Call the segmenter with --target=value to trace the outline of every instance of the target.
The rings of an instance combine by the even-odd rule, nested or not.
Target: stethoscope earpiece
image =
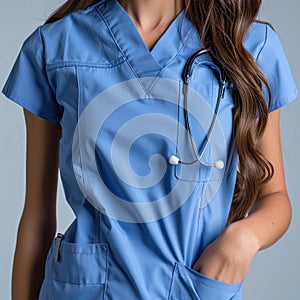
[[[220,89],[215,111],[214,116],[207,134],[207,138],[205,142],[199,155],[195,145],[190,126],[188,108],[188,83],[189,79],[192,75],[191,70],[192,65],[195,59],[200,56],[210,51],[207,49],[201,49],[193,54],[188,60],[185,66],[183,74],[183,78],[184,84],[183,88],[184,100],[184,111],[187,128],[192,146],[194,154],[196,158],[195,160],[190,162],[186,162],[180,161],[178,157],[174,155],[170,156],[169,160],[169,164],[174,165],[183,164],[188,165],[193,164],[198,161],[201,164],[208,167],[214,167],[218,169],[224,169],[224,163],[221,159],[213,163],[207,163],[202,161],[201,159],[207,146],[213,130],[214,129],[219,110],[221,100],[224,96],[225,89],[226,77],[222,75],[221,71],[221,76],[222,85]],[[215,66],[214,69],[218,69]]]

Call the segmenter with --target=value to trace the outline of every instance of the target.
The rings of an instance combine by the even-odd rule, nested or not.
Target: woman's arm
[[[58,147],[61,130],[60,125],[49,122],[33,114],[24,108],[24,113],[27,133],[26,156],[26,193],[25,202],[18,229],[17,243],[14,258],[12,281],[12,300],[32,300],[37,299],[44,275],[44,266],[47,253],[56,231],[56,198],[58,174]]]
[[[266,129],[259,143],[259,148],[262,153],[274,166],[274,176],[270,181],[262,186],[259,196],[255,204],[248,217],[242,220],[230,224],[220,236],[210,245],[206,249],[193,266],[194,269],[208,276],[221,281],[232,283],[238,283],[244,280],[248,272],[252,259],[259,250],[269,247],[279,239],[286,231],[291,221],[291,207],[288,195],[286,189],[280,139],[280,108],[270,113]]]
[[[270,116],[266,130],[262,138],[259,143],[259,149],[264,155],[274,166],[274,176],[270,181],[262,186],[259,197],[249,215],[249,217],[241,221],[239,225],[248,227],[252,230],[254,235],[258,239],[259,251],[270,246],[278,240],[285,232],[288,228],[291,220],[292,211],[288,195],[286,189],[280,139],[280,109],[278,109],[268,115]]]

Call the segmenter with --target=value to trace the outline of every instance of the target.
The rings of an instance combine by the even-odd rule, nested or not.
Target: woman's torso
[[[203,166],[198,163],[191,165],[169,165],[168,158],[172,155],[179,155],[184,161],[195,160],[185,126],[182,90],[182,73],[188,57],[201,48],[196,30],[185,17],[183,24],[182,41],[178,32],[183,12],[178,15],[150,52],[147,48],[133,23],[121,5],[115,0],[105,0],[85,10],[74,13],[52,24],[43,26],[42,32],[46,56],[48,78],[62,111],[61,125],[63,133],[60,143],[60,172],[66,199],[77,217],[66,231],[59,247],[60,261],[54,261],[57,238],[49,251],[46,264],[46,275],[40,294],[40,299],[170,299],[197,299],[206,300],[239,299],[242,285],[235,285],[219,282],[194,271],[191,267],[199,255],[224,229],[231,203],[236,176],[237,154],[232,135],[232,114],[233,110],[232,87],[228,83],[222,100],[215,130],[202,158],[206,163],[222,159],[226,165],[222,170]],[[206,67],[201,67],[201,61],[209,60],[209,56],[196,59],[192,69],[193,73],[189,83],[190,90],[189,107],[193,137],[198,148],[202,145],[213,115],[219,92],[218,74]],[[262,46],[265,29],[265,25],[253,24],[244,44],[255,58]]]

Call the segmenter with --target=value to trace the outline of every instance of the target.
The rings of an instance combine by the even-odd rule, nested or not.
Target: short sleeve
[[[286,105],[292,101],[296,98],[298,94],[298,90],[295,83],[289,64],[278,35],[269,25],[266,25],[266,32],[264,44],[262,48],[257,57],[257,63],[263,72],[267,79],[269,83],[272,95],[272,101],[270,109],[270,112]],[[266,88],[263,89],[265,99],[269,99]]]
[[[60,119],[60,108],[56,100],[53,92],[50,86],[46,72],[44,48],[40,30],[41,30],[39,26],[25,41],[22,46],[20,51],[2,90],[2,92],[6,97],[27,109],[34,114],[51,122],[55,123],[59,123]]]

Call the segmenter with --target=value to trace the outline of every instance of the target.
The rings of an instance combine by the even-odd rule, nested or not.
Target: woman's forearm
[[[252,232],[258,244],[259,250],[265,249],[273,244],[285,233],[289,226],[291,219],[292,211],[290,202],[287,193],[282,191],[266,195],[257,200],[253,208],[249,214],[248,217],[230,225],[244,227],[248,233]]]
[[[37,300],[44,275],[44,268],[47,252],[49,248],[55,232],[47,230],[43,230],[42,228],[36,229],[26,222],[22,222],[22,218],[19,227],[16,248],[14,258],[12,280],[12,300]]]
[[[51,244],[56,231],[56,201],[58,177],[59,143],[60,137],[62,133],[60,125],[49,122],[35,115],[30,111],[24,108],[24,115],[26,123],[27,140],[26,141],[26,193],[24,207],[21,219],[18,228],[18,233],[17,242],[14,259],[12,281],[12,300],[37,300],[44,275],[45,264],[46,256]]]
[[[248,272],[252,259],[258,251],[270,246],[280,238],[288,228],[291,218],[291,208],[288,196],[285,192],[276,192],[260,198],[256,203],[248,217],[230,224],[216,240],[208,246],[194,264],[193,267],[196,271],[200,272],[209,277],[222,281],[230,283],[239,283],[244,280]]]

